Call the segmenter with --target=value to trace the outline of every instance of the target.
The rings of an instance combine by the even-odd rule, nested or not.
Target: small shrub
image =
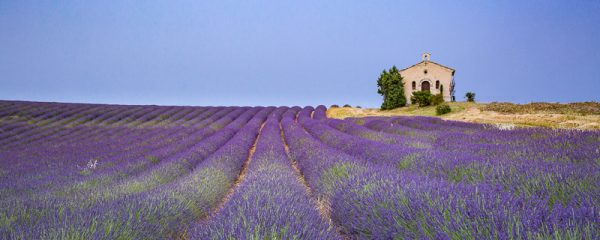
[[[339,106],[335,104],[334,104],[329,107],[331,108],[339,108]]]
[[[442,103],[444,103],[444,99],[442,94],[437,94],[433,95],[431,99],[431,103],[434,105],[438,105]]]
[[[418,104],[419,107],[422,107],[427,106],[431,104],[432,96],[432,94],[428,91],[415,91],[417,92],[413,92],[413,94],[411,97],[411,103],[414,104]]]
[[[359,108],[359,109],[363,107],[359,106],[355,106],[355,108]]]
[[[346,104],[342,106],[344,107],[347,108],[345,107],[351,108],[352,106],[348,104]]]
[[[441,115],[451,112],[451,107],[447,104],[441,104],[436,107],[436,113],[437,115]]]
[[[475,102],[475,96],[476,94],[472,92],[467,92],[465,95],[466,100],[467,98],[467,102]]]

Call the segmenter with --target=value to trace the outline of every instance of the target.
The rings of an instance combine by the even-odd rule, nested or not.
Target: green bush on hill
[[[411,104],[418,104],[419,107],[422,107],[431,105],[432,95],[429,91],[416,91],[415,93],[414,91],[411,97]]]
[[[441,104],[436,107],[436,113],[437,115],[441,115],[451,112],[451,107],[447,104],[443,103],[445,104]]]
[[[444,99],[442,94],[440,93],[441,94],[436,94],[432,96],[431,101],[432,105],[438,105],[442,103],[444,103]]]
[[[476,94],[472,92],[467,92],[465,95],[465,97],[468,103],[469,102],[475,102],[475,96]]]

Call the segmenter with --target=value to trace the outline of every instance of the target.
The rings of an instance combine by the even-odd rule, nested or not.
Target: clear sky
[[[403,68],[418,62],[422,52],[431,52],[433,61],[456,69],[455,75],[457,99],[463,100],[465,91],[474,91],[480,101],[507,101],[524,103],[534,101],[566,102],[600,100],[600,1],[410,1],[318,1],[59,1],[0,1],[0,99],[9,100],[178,105],[292,105],[345,104],[378,107],[382,98],[377,94],[376,80],[381,71],[394,65]]]

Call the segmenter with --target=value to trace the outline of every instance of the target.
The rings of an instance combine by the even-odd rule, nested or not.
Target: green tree
[[[382,110],[388,110],[404,106],[406,105],[406,98],[404,94],[404,86],[403,79],[395,65],[389,71],[383,70],[383,71],[377,81],[378,89],[378,93],[384,97],[381,107]]]
[[[467,92],[465,95],[465,99],[466,98],[468,102],[475,102],[475,93],[471,92]]]

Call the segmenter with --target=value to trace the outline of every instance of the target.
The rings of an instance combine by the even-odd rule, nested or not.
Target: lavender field
[[[600,239],[600,132],[535,128],[499,129],[495,126],[442,120],[431,117],[370,117],[341,120],[326,118],[326,107],[220,107],[142,106],[47,103],[0,101],[0,239]]]

